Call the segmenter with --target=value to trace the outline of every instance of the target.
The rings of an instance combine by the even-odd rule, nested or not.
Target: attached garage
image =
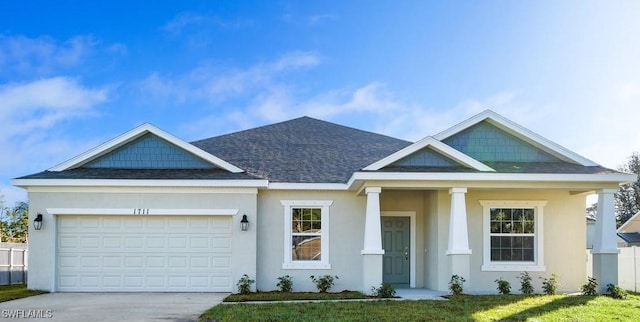
[[[215,292],[231,292],[233,283],[232,268],[233,215],[119,215],[58,215],[56,219],[56,291],[108,291]]]

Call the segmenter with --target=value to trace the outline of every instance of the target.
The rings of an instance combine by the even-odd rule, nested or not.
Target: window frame
[[[483,207],[483,260],[482,271],[545,271],[543,242],[544,236],[543,228],[544,208],[548,201],[540,200],[480,200],[480,203]],[[491,220],[490,213],[492,208],[517,209],[534,209],[534,261],[491,261]]]
[[[332,269],[329,260],[329,228],[330,210],[333,200],[280,200],[284,210],[284,260],[282,265],[282,269]],[[292,260],[292,242],[293,238],[292,225],[293,208],[312,208],[321,210],[321,229],[320,233],[321,243],[321,260]]]

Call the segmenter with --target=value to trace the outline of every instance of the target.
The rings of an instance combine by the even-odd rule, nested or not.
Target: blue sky
[[[26,198],[26,192],[12,186],[9,179],[47,169],[146,121],[188,141],[209,137],[305,115],[410,140],[437,133],[485,109],[490,108],[544,136],[603,165],[614,168],[623,163],[632,152],[640,150],[640,135],[637,126],[640,110],[640,1],[186,1],[24,1],[0,0],[0,152],[0,191],[7,205]]]

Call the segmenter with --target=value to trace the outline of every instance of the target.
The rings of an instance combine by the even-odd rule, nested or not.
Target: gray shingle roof
[[[45,171],[19,178],[17,179],[133,179],[142,180],[146,179],[163,180],[178,180],[185,179],[208,180],[242,180],[261,179],[252,176],[246,173],[232,173],[222,169],[125,169],[102,168],[78,168],[74,169],[61,171]]]
[[[411,144],[410,142],[307,117],[303,117],[292,120],[194,142],[192,144],[222,159],[243,169],[251,175],[267,179],[273,182],[317,183],[346,183],[354,172]]]
[[[19,179],[196,179],[214,180],[237,179],[266,179],[273,182],[310,183],[346,183],[354,173],[369,165],[410,145],[410,142],[307,117],[302,117],[292,120],[192,142],[192,144],[246,171],[245,173],[231,173],[221,169],[127,169],[79,168],[57,172],[46,171],[23,177]],[[619,172],[599,166],[585,166],[560,161],[556,162],[486,162],[499,173],[584,174],[611,174]],[[432,167],[416,166],[399,166],[394,164],[379,170],[381,172],[478,172],[476,170],[461,166]]]

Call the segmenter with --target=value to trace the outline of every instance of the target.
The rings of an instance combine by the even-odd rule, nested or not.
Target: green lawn
[[[640,316],[640,294],[631,292],[626,300],[617,300],[604,296],[568,296],[564,295],[548,296],[539,295],[529,296],[518,295],[498,296],[457,296],[448,301],[388,301],[304,303],[287,304],[283,303],[218,305],[208,310],[200,317],[200,321],[497,321],[637,321]]]
[[[325,300],[348,299],[362,299],[371,298],[359,292],[353,291],[346,291],[335,293],[329,292],[325,293],[313,292],[286,292],[273,291],[269,292],[254,292],[247,294],[231,294],[222,301],[227,302],[238,302],[261,301],[280,301],[303,300]]]
[[[3,302],[21,298],[42,294],[47,293],[46,291],[32,290],[27,290],[26,285],[22,284],[16,284],[18,285],[4,286],[0,286],[0,302]]]

